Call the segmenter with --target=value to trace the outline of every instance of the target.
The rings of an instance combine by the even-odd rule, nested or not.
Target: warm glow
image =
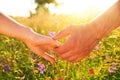
[[[95,9],[101,11],[105,10],[106,9],[112,5],[115,1],[118,1],[116,0],[56,0],[59,4],[60,2],[60,6],[55,7],[53,4],[49,5],[48,7],[48,5],[46,6],[50,9],[51,13],[64,14],[80,13],[83,13],[87,10],[91,9]]]
[[[35,13],[35,9],[37,5],[35,4],[34,0],[0,0],[0,11],[8,15],[17,16],[23,16],[27,17],[31,14],[28,12],[32,11],[31,12]]]
[[[48,7],[51,13],[60,14],[70,14],[75,13],[79,14],[80,13],[85,14],[83,13],[87,10],[88,12],[90,10],[91,11],[90,9],[93,9],[93,11],[95,10],[102,11],[106,9],[110,6],[116,1],[118,0],[56,0],[56,2],[57,2],[61,5],[56,6],[53,4],[46,4],[46,7]],[[36,5],[34,1],[36,0],[0,0],[0,11],[6,14],[14,16],[29,16],[29,12],[31,11],[31,12],[35,13],[35,8],[37,7],[37,3]],[[87,15],[88,13],[87,11]]]

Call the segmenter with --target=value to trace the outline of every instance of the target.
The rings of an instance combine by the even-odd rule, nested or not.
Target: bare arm
[[[7,15],[5,15],[1,13],[0,14],[0,33],[8,36],[16,38],[23,41],[27,36],[28,38],[28,36],[32,38],[33,31],[29,28],[24,26],[25,25],[20,24],[11,18],[6,16]]]
[[[94,19],[92,20],[90,24],[91,24],[95,27],[93,28],[97,28],[95,29],[100,32],[98,36],[97,35],[98,38],[103,37],[113,30],[120,26],[120,0],[117,1],[117,2],[106,11],[105,12]]]
[[[58,46],[59,44],[54,40],[46,36],[39,34],[35,32],[31,29],[21,24],[20,24],[14,20],[9,17],[8,17],[5,15],[1,13],[0,14],[0,33],[8,36],[13,37],[20,40],[24,42],[28,47],[29,48],[35,53],[40,56],[52,62],[56,62],[55,61],[54,57],[46,53],[45,50],[49,50],[53,49],[53,48]]]

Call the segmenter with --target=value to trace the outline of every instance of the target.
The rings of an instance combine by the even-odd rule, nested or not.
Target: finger
[[[47,54],[48,53],[38,48],[37,48],[33,50],[35,51],[32,52],[34,52],[41,57],[42,57],[51,62],[55,62],[55,58],[51,55]]]
[[[79,51],[80,53],[78,46],[75,47],[70,50],[66,52],[61,54],[61,57],[66,58],[72,57],[73,56],[78,55]]]
[[[61,31],[56,35],[52,38],[56,40],[67,36],[71,33],[72,33],[72,29],[74,28],[70,27],[69,27]]]
[[[77,61],[77,62],[81,60],[89,55],[91,51],[89,50],[85,50],[87,51],[82,52],[75,61]]]
[[[79,55],[78,53],[80,52],[79,49],[80,48],[75,48],[70,51],[66,53],[64,53],[60,56],[70,62],[74,62],[77,58]]]
[[[84,49],[86,50],[81,51],[81,54],[80,54],[78,59],[75,61],[80,61],[81,60],[90,54],[90,53],[94,48],[98,42],[94,42],[90,45],[89,46],[91,47]]]
[[[62,45],[63,44],[58,41],[52,40],[51,39],[50,45],[51,43],[51,47],[56,48]]]
[[[54,46],[52,47],[57,46],[59,46],[61,43],[55,40],[50,37],[42,35],[39,37],[41,37],[39,41],[38,39],[37,45],[39,42],[41,46],[42,44],[44,46],[45,45]]]
[[[66,59],[72,56],[73,56],[75,55],[70,53],[73,51],[70,51],[65,53],[59,54],[61,57],[61,58]]]
[[[57,55],[63,59],[67,59],[66,60],[70,57],[74,55],[70,53],[72,52],[70,50],[69,52],[61,54],[57,53]]]
[[[74,50],[77,46],[78,41],[74,35],[72,36],[61,46],[60,46],[54,50],[58,53],[61,54]]]
[[[56,41],[51,38],[47,39],[49,40],[44,41],[44,45],[42,42],[41,49],[43,47],[47,50],[52,50],[50,49],[54,50],[52,49],[57,48],[62,45],[60,42]]]
[[[43,51],[42,53],[44,54],[41,54],[42,57],[49,61],[53,63],[54,62],[56,62],[55,58],[51,55],[50,56],[47,52]]]
[[[77,60],[78,55],[74,55],[73,57],[73,54],[69,54],[71,52],[66,53],[68,54],[70,55],[64,56],[59,54],[57,55],[63,59],[67,60],[69,62],[75,62],[76,58]]]
[[[67,60],[67,61],[72,62],[73,62],[77,59],[78,55],[76,55],[69,57]]]

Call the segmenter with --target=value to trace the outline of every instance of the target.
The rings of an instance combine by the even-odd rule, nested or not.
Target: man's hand
[[[96,34],[100,32],[95,31],[97,30],[91,26],[87,24],[84,25],[72,25],[69,27],[68,27],[62,31],[60,32],[55,36],[54,37],[55,41],[56,40],[69,35],[70,36],[65,43],[61,46],[55,49],[56,50],[58,55],[62,58],[65,59],[70,62],[77,62],[84,58],[84,57],[88,56],[91,51],[93,50],[96,45],[97,43],[98,45],[99,39],[96,38],[100,37]]]

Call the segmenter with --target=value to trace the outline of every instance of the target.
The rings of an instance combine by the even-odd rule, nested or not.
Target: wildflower
[[[94,74],[94,72],[95,74],[94,69],[91,68],[89,71],[90,74]]]
[[[38,64],[38,69],[41,74],[43,74],[45,70],[45,66],[42,64]]]
[[[100,46],[99,48],[99,45],[96,45],[94,49],[97,50],[99,50]]]
[[[34,70],[34,74],[38,74],[39,71],[38,70]]]
[[[34,59],[34,63],[38,63],[38,59]]]
[[[108,72],[111,74],[117,73],[116,72],[116,68],[117,70],[118,63],[112,63],[112,65],[108,68]]]
[[[49,31],[49,34],[52,38],[55,34],[55,32],[51,31]]]
[[[62,78],[58,78],[58,80],[64,80]]]
[[[4,67],[4,72],[10,71],[10,68],[8,64],[5,64]]]

